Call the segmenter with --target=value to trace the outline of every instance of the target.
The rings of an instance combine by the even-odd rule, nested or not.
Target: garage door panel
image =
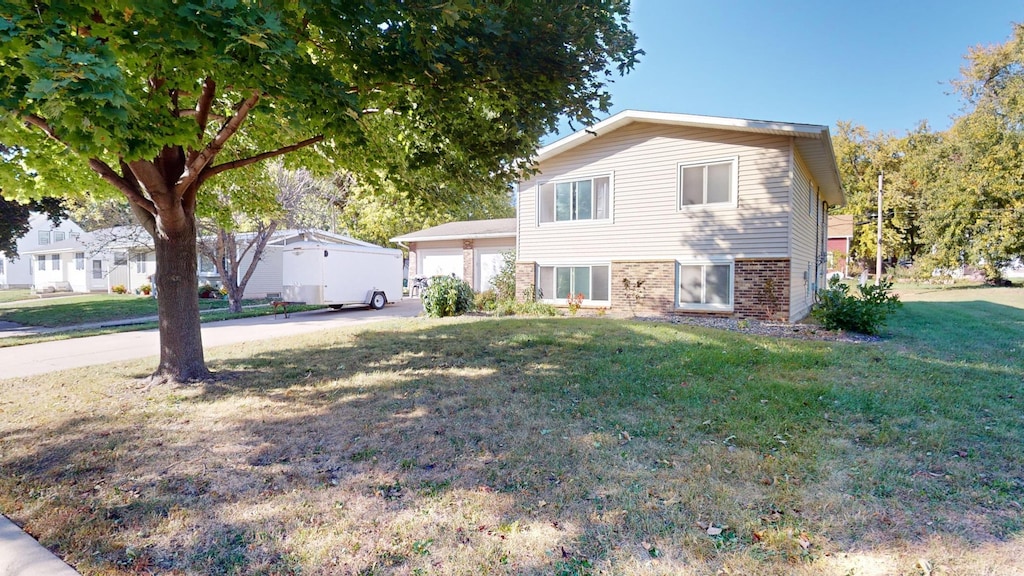
[[[463,256],[461,250],[434,250],[423,252],[420,257],[420,263],[419,274],[428,277],[454,274],[461,279],[463,271]]]

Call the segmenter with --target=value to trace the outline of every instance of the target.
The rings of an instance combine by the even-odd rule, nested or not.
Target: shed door
[[[434,249],[432,250],[422,250],[420,256],[420,264],[417,274],[428,277],[455,274],[456,277],[462,278],[463,274],[463,255],[461,249]]]

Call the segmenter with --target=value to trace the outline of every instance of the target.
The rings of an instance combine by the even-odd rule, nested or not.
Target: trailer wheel
[[[375,292],[372,296],[370,302],[370,307],[376,310],[383,309],[387,301],[384,292]]]

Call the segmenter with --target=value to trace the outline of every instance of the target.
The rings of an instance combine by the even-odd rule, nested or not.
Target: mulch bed
[[[882,337],[849,332],[827,330],[817,325],[802,323],[792,324],[781,322],[772,322],[749,319],[745,320],[730,318],[723,318],[688,316],[675,316],[671,317],[638,317],[637,320],[664,322],[699,326],[703,327],[726,330],[754,335],[782,338],[789,338],[805,340],[862,343],[883,341]]]

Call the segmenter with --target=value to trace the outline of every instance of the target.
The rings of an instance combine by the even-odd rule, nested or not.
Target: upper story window
[[[736,185],[737,159],[733,158],[708,162],[679,164],[679,205],[681,209],[689,206],[710,205],[735,205],[737,196]]]
[[[51,240],[51,231],[47,230],[38,230],[38,245],[46,245],[50,244]]]
[[[538,200],[538,214],[540,223],[596,220],[608,220],[611,215],[611,176],[600,176],[577,180],[551,182],[541,185]]]
[[[60,242],[66,240],[66,235],[65,231],[55,230],[53,233],[53,238],[54,242]]]

